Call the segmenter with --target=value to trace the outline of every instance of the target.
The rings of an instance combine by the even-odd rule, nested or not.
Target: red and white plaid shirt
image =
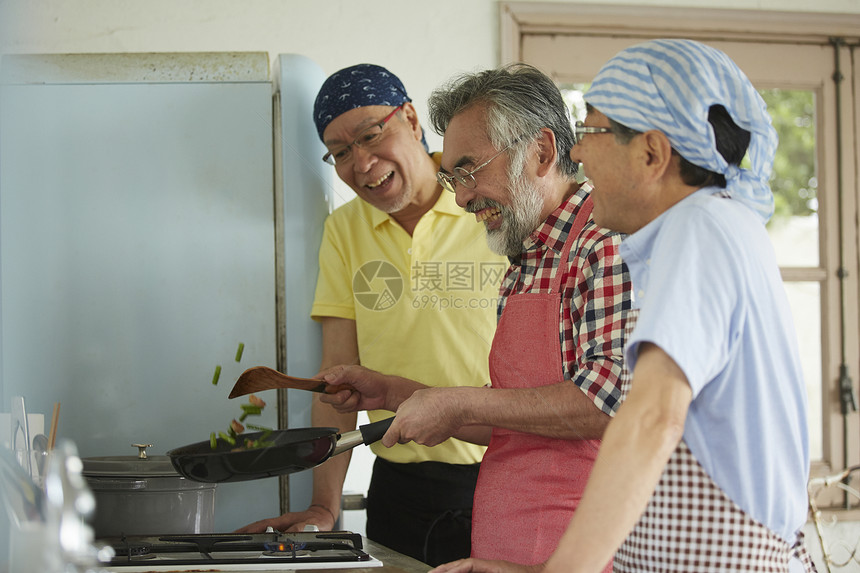
[[[630,375],[623,365],[622,354],[627,334],[631,332],[635,317],[632,309],[632,286],[626,265],[622,263],[618,250],[623,236],[598,226],[590,216],[585,227],[574,240],[569,259],[562,267],[562,307],[559,319],[559,337],[561,346],[564,380],[571,380],[585,392],[603,412],[613,416],[629,388]],[[587,182],[573,195],[564,201],[524,242],[519,261],[512,260],[501,284],[497,318],[501,316],[509,296],[513,294],[549,292],[552,278],[559,264],[560,255],[580,206],[592,188]]]

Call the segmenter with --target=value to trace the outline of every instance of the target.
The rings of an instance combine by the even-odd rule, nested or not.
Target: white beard
[[[503,218],[501,226],[497,229],[487,231],[487,240],[490,249],[498,254],[512,257],[521,254],[523,247],[523,243],[530,234],[537,229],[541,222],[541,213],[543,206],[543,199],[537,186],[520,172],[517,176],[509,178],[508,192],[512,203],[506,207],[492,202],[494,206],[500,210]]]
[[[415,194],[413,189],[410,185],[409,187],[404,187],[401,194],[386,204],[377,205],[378,209],[388,214],[394,214],[406,208],[412,201]]]

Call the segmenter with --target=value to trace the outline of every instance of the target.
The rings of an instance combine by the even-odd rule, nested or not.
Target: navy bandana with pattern
[[[371,64],[358,64],[341,70],[331,75],[323,84],[314,103],[314,120],[320,139],[323,140],[324,131],[331,121],[349,110],[370,105],[396,106],[412,101],[408,96],[405,88],[398,77],[383,67]],[[422,143],[427,147],[422,134]]]

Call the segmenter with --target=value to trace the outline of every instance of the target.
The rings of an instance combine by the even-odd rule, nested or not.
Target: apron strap
[[[570,252],[578,236],[587,223],[593,209],[593,203],[590,193],[580,204],[578,213],[575,218],[559,257],[559,263],[551,283],[550,292],[560,292],[561,285],[564,273],[563,269],[569,258]]]
[[[791,547],[792,557],[797,558],[804,566],[806,573],[816,573],[817,570],[813,562],[810,554],[806,547],[804,540],[804,533],[801,531],[797,531],[797,538],[795,544]]]

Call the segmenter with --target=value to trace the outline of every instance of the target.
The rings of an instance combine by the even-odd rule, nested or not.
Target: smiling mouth
[[[380,186],[393,176],[393,170],[384,175],[374,182],[366,184],[366,187],[373,189]]]
[[[476,221],[479,222],[489,222],[494,221],[501,216],[501,211],[496,208],[487,208],[475,213]]]

